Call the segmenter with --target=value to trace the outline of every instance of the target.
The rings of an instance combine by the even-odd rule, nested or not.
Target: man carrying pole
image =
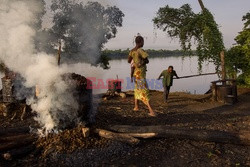
[[[175,70],[173,70],[173,66],[169,66],[167,70],[163,70],[159,77],[158,76],[158,80],[162,77],[163,77],[162,84],[163,82],[164,94],[164,101],[167,102],[168,97],[170,90],[170,88],[173,84],[173,79],[174,75],[178,80],[179,78]]]

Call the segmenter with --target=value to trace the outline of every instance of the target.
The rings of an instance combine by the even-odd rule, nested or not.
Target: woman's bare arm
[[[130,62],[134,59],[130,56],[128,56],[128,63],[132,63]]]

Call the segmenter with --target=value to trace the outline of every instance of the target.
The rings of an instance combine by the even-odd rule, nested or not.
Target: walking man
[[[170,90],[170,88],[173,84],[173,79],[174,75],[178,80],[179,78],[175,70],[173,70],[173,66],[169,66],[167,70],[163,70],[159,77],[158,76],[158,80],[162,77],[163,77],[162,84],[163,82],[164,94],[164,101],[167,102],[168,97]]]

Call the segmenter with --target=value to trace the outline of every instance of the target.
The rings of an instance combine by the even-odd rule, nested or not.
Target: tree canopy
[[[62,62],[78,62],[82,61],[93,64],[102,63],[101,67],[107,68],[109,62],[103,57],[101,57],[101,50],[103,46],[107,41],[116,36],[117,31],[117,27],[121,27],[122,25],[124,15],[120,9],[115,6],[111,6],[103,7],[100,3],[96,2],[91,2],[85,3],[77,1],[71,0],[52,0],[51,10],[53,14],[53,23],[51,28],[43,30],[39,33],[41,44],[39,49],[55,53],[55,49],[58,48],[59,42],[63,43],[62,44]]]
[[[236,45],[229,49],[226,53],[226,61],[228,71],[235,74],[240,70],[242,71],[242,74],[240,78],[242,83],[244,84],[248,84],[250,85],[250,41],[250,13],[246,13],[248,14],[244,15],[242,20],[245,21],[243,29],[236,37],[235,39],[236,43]]]
[[[216,66],[217,71],[220,64],[220,59],[219,55],[222,50],[224,50],[224,45],[222,35],[220,31],[216,22],[215,21],[213,16],[209,10],[205,8],[199,13],[195,14],[189,4],[185,4],[179,8],[172,8],[168,6],[168,5],[159,9],[156,16],[153,20],[156,27],[165,31],[166,31],[171,38],[178,38],[180,42],[181,48],[185,51],[191,51],[192,44],[196,44],[196,53],[199,58],[199,65],[200,69],[203,62],[205,61],[209,61],[213,62]]]

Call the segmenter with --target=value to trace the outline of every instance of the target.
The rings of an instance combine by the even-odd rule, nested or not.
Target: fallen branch
[[[164,126],[138,126],[120,125],[117,125],[110,127],[110,129],[121,133],[155,133],[156,135],[151,137],[165,138],[186,139],[200,141],[212,142],[221,143],[225,143],[241,145],[250,145],[250,132],[248,131],[242,131],[238,133],[227,132],[223,131],[213,130],[206,130],[194,129],[180,128]]]
[[[98,135],[105,138],[114,140],[123,142],[131,144],[137,144],[139,143],[139,139],[137,139],[127,134],[116,133],[109,131],[101,129],[96,129],[95,132],[99,134]]]
[[[1,136],[0,139],[0,143],[9,142],[13,141],[17,141],[21,139],[22,140],[29,139],[31,136],[31,134],[12,134],[8,136]]]
[[[22,133],[20,134],[29,133],[30,129],[29,127],[21,127],[17,128],[9,128],[0,130],[0,136],[11,134],[19,134]]]
[[[155,137],[159,134],[156,133],[121,133],[124,134],[134,137],[139,138],[144,138],[145,139]]]
[[[35,145],[32,144],[18,149],[14,149],[7,152],[3,154],[2,153],[2,157],[6,160],[11,160],[17,158],[23,157],[25,156],[34,150],[35,150]]]
[[[22,147],[26,145],[32,144],[37,138],[33,136],[31,136],[25,139],[21,139],[17,141],[13,141],[6,143],[0,145],[0,152],[4,152],[12,149],[17,149]]]

